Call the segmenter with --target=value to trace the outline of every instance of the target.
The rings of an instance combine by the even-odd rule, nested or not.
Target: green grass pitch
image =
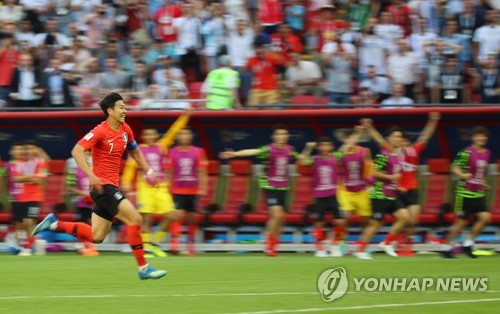
[[[129,254],[105,253],[98,257],[83,257],[70,252],[44,256],[22,257],[1,254],[0,259],[0,313],[155,313],[262,313],[419,313],[458,313],[500,313],[500,274],[498,257],[486,257],[473,260],[461,256],[454,260],[445,260],[435,255],[428,255],[411,258],[391,258],[384,255],[376,255],[374,260],[358,260],[352,257],[336,258],[316,258],[309,254],[283,254],[275,259],[258,254],[211,253],[195,257],[177,256],[151,259],[151,264],[156,267],[169,270],[168,276],[160,280],[142,281],[138,279],[133,257]],[[384,293],[354,292],[354,286],[350,280],[349,292],[341,298],[330,303],[325,303],[317,291],[317,278],[323,270],[339,266],[345,267],[351,277],[452,277],[489,277],[488,292],[424,292]]]

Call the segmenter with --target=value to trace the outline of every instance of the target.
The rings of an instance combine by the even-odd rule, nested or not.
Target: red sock
[[[279,235],[277,238],[274,234],[272,237],[272,250],[275,251],[276,251],[276,248],[279,243]]]
[[[359,243],[358,250],[358,252],[365,252],[368,245],[368,243],[360,240],[358,243]]]
[[[385,237],[384,244],[386,244],[387,245],[392,243],[393,241],[397,239],[397,235],[393,235],[392,233],[388,233],[386,239]]]
[[[59,221],[57,225],[56,231],[61,232],[75,236],[77,239],[90,242],[94,242],[92,234],[92,227],[85,223],[78,222],[78,223]]]
[[[189,254],[190,253],[194,253],[196,237],[197,229],[197,225],[195,224],[190,224],[188,227],[188,241],[187,246]]]
[[[317,251],[321,251],[324,249],[323,246],[322,242],[325,238],[325,232],[323,228],[315,227],[313,232],[315,240],[315,246]]]
[[[133,225],[128,225],[127,228],[128,243],[132,249],[132,252],[136,259],[138,266],[143,266],[147,264],[147,262],[144,257],[144,251],[142,239],[141,234],[141,226]]]
[[[267,237],[267,250],[270,251],[274,251],[276,243],[277,243],[276,236],[275,238],[274,234],[268,234]]]
[[[346,236],[346,230],[345,226],[335,226],[334,229],[335,238],[335,242],[342,241],[344,241]]]
[[[171,222],[169,227],[171,247],[171,251],[178,251],[179,249],[179,236],[181,232],[182,224],[178,221],[174,221],[172,222]]]
[[[31,249],[36,239],[36,237],[28,237],[26,240],[26,241],[23,247],[26,249]]]

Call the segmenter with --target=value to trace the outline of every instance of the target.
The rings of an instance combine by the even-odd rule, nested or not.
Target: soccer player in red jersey
[[[139,279],[157,279],[166,275],[167,271],[155,269],[146,262],[141,235],[142,218],[133,205],[118,188],[120,164],[125,149],[129,150],[130,155],[139,165],[145,171],[146,175],[154,179],[154,172],[149,166],[138,146],[130,126],[125,123],[126,110],[124,100],[118,93],[109,93],[99,104],[107,119],[97,126],[80,140],[71,151],[77,165],[89,176],[90,194],[95,204],[92,215],[92,226],[79,222],[78,223],[59,221],[54,214],[50,214],[33,230],[33,236],[44,230],[49,230],[71,234],[81,240],[97,243],[101,243],[109,232],[115,217],[127,225],[128,240],[139,267]],[[85,154],[87,150],[91,150],[93,167],[89,166]]]
[[[398,183],[398,198],[410,212],[410,223],[407,230],[407,240],[411,245],[413,234],[418,223],[421,210],[419,203],[418,188],[418,171],[419,161],[421,153],[425,148],[429,140],[433,135],[440,119],[440,113],[433,112],[429,114],[429,118],[427,123],[416,142],[412,145],[408,138],[403,133],[403,139],[401,152],[403,160],[402,165],[403,167],[400,179]],[[362,123],[367,129],[377,143],[382,147],[388,146],[385,139],[377,132],[372,123],[371,119],[363,119]]]
[[[185,126],[179,133],[177,137],[178,145],[169,150],[167,157],[167,171],[170,182],[170,191],[173,197],[176,210],[181,210],[187,212],[188,234],[188,255],[195,256],[195,251],[194,246],[197,229],[196,211],[197,195],[205,195],[207,191],[208,176],[207,171],[208,163],[205,151],[201,148],[192,146],[193,135],[191,130]]]

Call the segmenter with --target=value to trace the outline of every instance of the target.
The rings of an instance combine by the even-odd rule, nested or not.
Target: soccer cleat
[[[277,257],[278,255],[276,251],[272,250],[266,250],[265,253],[268,256],[273,257]]]
[[[34,228],[34,229],[31,236],[34,236],[41,232],[41,231],[50,230],[50,226],[54,223],[58,221],[57,217],[52,213],[48,215]]]
[[[22,248],[17,255],[20,256],[32,256],[32,251],[31,249],[23,248]]]
[[[333,257],[342,257],[343,255],[341,249],[339,245],[332,245],[330,249],[330,256]]]
[[[453,254],[452,250],[443,250],[445,251],[441,251],[440,254],[441,254],[443,258],[451,259],[455,258],[454,254]]]
[[[328,255],[326,251],[322,250],[318,251],[315,252],[315,257],[327,257]]]
[[[158,270],[154,268],[148,264],[146,269],[143,271],[139,271],[139,277],[141,280],[154,279],[158,279],[164,277],[166,274],[167,276],[168,271],[164,270]]]
[[[382,243],[379,243],[379,248],[383,249],[387,255],[395,257],[398,257],[398,255],[395,251],[392,245],[390,244],[385,244],[384,242],[380,242]]]
[[[354,254],[354,255],[356,258],[366,260],[370,260],[374,258],[371,255],[366,252],[357,252],[355,253]]]
[[[468,257],[473,258],[477,258],[477,256],[473,254],[472,247],[473,246],[462,246],[462,250],[464,254],[465,253]]]

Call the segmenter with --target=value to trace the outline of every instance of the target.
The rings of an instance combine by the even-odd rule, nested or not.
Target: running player
[[[259,181],[260,188],[266,193],[267,204],[270,214],[266,225],[267,235],[266,248],[265,253],[270,256],[277,256],[276,248],[278,244],[285,215],[285,207],[286,193],[289,188],[289,166],[291,158],[303,159],[303,156],[297,154],[293,147],[287,144],[289,137],[289,132],[287,128],[283,126],[276,126],[272,134],[273,143],[257,149],[248,149],[237,151],[227,151],[220,153],[220,158],[227,159],[238,157],[246,157],[257,156],[265,166],[263,175]]]
[[[54,214],[49,214],[33,231],[34,235],[44,230],[51,230],[71,234],[82,240],[101,244],[112,227],[112,222],[115,217],[124,222],[127,226],[128,241],[138,264],[140,279],[157,279],[166,275],[167,271],[157,270],[150,266],[145,259],[141,233],[142,218],[133,205],[118,189],[120,162],[125,149],[128,149],[131,155],[138,163],[142,169],[149,169],[144,173],[154,181],[154,172],[149,166],[140,150],[129,125],[125,123],[126,109],[122,97],[118,94],[113,92],[104,97],[99,104],[106,117],[106,121],[102,122],[79,141],[72,150],[72,154],[77,164],[89,178],[90,194],[95,204],[92,215],[92,226],[79,222],[78,223],[59,221]],[[90,149],[92,153],[93,170],[87,163],[85,153]]]
[[[185,113],[178,118],[160,140],[156,129],[152,128],[144,128],[141,133],[141,138],[143,142],[139,147],[146,159],[148,163],[157,175],[157,184],[155,185],[149,180],[142,175],[136,176],[138,172],[138,166],[134,159],[129,156],[122,177],[122,188],[125,193],[131,192],[134,178],[136,178],[136,188],[137,206],[143,218],[144,226],[142,237],[145,249],[151,251],[155,256],[162,257],[168,256],[156,243],[161,243],[170,224],[180,224],[180,220],[183,216],[181,211],[175,210],[171,195],[169,194],[168,185],[164,168],[166,164],[166,153],[168,149],[174,142],[178,132],[187,125],[192,109],[187,109]],[[152,235],[153,214],[165,215],[163,221],[157,234],[154,241]],[[171,241],[174,247],[179,235],[175,233],[179,228],[172,225]]]
[[[385,213],[391,214],[395,219],[391,229],[384,241],[378,245],[390,256],[398,256],[394,250],[391,242],[395,241],[398,235],[409,222],[409,214],[397,197],[397,190],[398,182],[401,178],[402,164],[402,160],[401,156],[398,152],[401,146],[402,138],[402,131],[398,128],[390,128],[387,133],[387,148],[383,148],[380,153],[376,156],[373,167],[373,175],[376,180],[375,185],[370,195],[372,204],[373,216],[368,225],[363,231],[358,251],[355,256],[361,259],[371,259],[371,257],[366,251],[367,245],[382,225]]]
[[[416,226],[418,225],[421,208],[419,204],[418,183],[418,171],[419,161],[421,153],[426,146],[429,140],[433,135],[440,119],[440,113],[433,112],[429,114],[428,122],[420,134],[416,142],[412,145],[409,139],[403,134],[402,148],[401,150],[404,160],[402,164],[403,168],[400,179],[398,183],[398,198],[409,211],[410,215],[410,223],[407,229],[407,238],[408,244],[412,244]],[[361,122],[366,128],[372,137],[382,148],[388,145],[384,138],[377,131],[374,127],[371,119],[363,119]]]
[[[40,203],[44,201],[45,196],[44,189],[44,185],[47,174],[47,163],[40,156],[40,149],[35,141],[28,141],[23,144],[26,158],[19,163],[20,172],[14,174],[12,180],[16,183],[23,183],[20,187],[20,193],[18,199],[17,208],[14,208],[14,220],[21,223],[26,235],[31,235],[36,223],[40,210]],[[28,236],[23,247],[19,253],[22,256],[30,256],[32,246],[36,238],[33,236]]]
[[[195,256],[195,244],[197,229],[197,220],[196,215],[197,195],[206,195],[207,191],[208,177],[207,169],[208,163],[205,151],[201,148],[192,146],[193,134],[191,130],[185,127],[179,133],[177,137],[178,145],[169,150],[167,158],[167,173],[171,183],[170,188],[174,201],[175,209],[187,213],[188,233],[188,255]]]
[[[485,147],[488,140],[488,132],[486,128],[479,126],[473,129],[472,134],[472,145],[459,152],[452,166],[452,172],[460,178],[456,188],[455,211],[457,214],[457,219],[451,227],[447,236],[446,242],[443,246],[442,253],[443,257],[448,258],[454,258],[452,250],[453,242],[458,234],[470,223],[468,219],[472,216],[476,216],[476,220],[468,237],[463,243],[462,249],[465,254],[472,258],[477,258],[473,253],[473,247],[475,238],[479,235],[490,220],[490,213],[487,207],[485,194],[485,190],[489,188],[486,179],[487,170],[491,154],[490,150]]]

